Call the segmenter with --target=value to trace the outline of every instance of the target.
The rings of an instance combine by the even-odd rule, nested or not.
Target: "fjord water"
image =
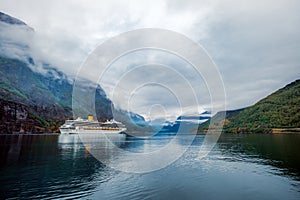
[[[7,198],[42,199],[73,199],[77,198],[90,199],[300,199],[300,135],[293,134],[283,135],[260,134],[248,135],[234,135],[229,134],[221,136],[217,144],[207,157],[198,160],[199,148],[205,135],[198,135],[186,153],[178,160],[167,167],[154,172],[141,174],[127,173],[115,170],[103,164],[92,156],[76,136],[70,136],[67,140],[58,135],[0,135],[0,142],[0,199]],[[173,136],[158,136],[148,140],[142,139],[128,139],[121,144],[120,148],[137,153],[160,148],[171,140]]]

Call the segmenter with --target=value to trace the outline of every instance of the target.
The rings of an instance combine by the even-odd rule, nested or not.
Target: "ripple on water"
[[[44,138],[31,138],[31,142],[12,143],[15,148],[0,146],[2,161],[10,160],[3,164],[0,171],[0,180],[3,185],[0,190],[1,197],[22,197],[28,199],[74,199],[78,198],[89,199],[195,199],[201,198],[206,199],[253,199],[300,199],[299,182],[299,170],[292,176],[293,170],[297,169],[297,157],[292,157],[292,151],[285,150],[289,156],[285,157],[281,152],[273,151],[273,147],[283,141],[279,140],[270,140],[270,136],[243,136],[222,138],[208,156],[198,160],[199,148],[204,136],[199,136],[180,159],[163,169],[151,173],[141,174],[132,174],[120,172],[103,165],[89,154],[81,143],[57,143],[57,140],[51,139],[50,142]],[[138,152],[143,150],[144,144],[151,151],[163,146],[170,138],[166,137],[162,139],[148,140],[128,140],[122,148]],[[257,137],[264,142],[258,147],[256,143],[257,139],[252,137]],[[286,147],[296,150],[300,147]],[[284,144],[289,143],[284,138]]]

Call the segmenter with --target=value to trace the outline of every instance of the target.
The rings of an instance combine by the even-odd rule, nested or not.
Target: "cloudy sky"
[[[25,1],[19,0],[0,0],[0,10],[25,22],[35,30],[35,47],[43,59],[57,67],[71,76],[75,75],[86,58],[98,45],[110,38],[124,32],[141,28],[161,28],[171,30],[184,35],[203,46],[218,68],[223,79],[226,92],[228,109],[235,109],[251,105],[279,88],[292,81],[299,78],[300,72],[300,0],[261,0],[257,1],[229,0],[199,0],[185,1],[181,0],[121,1],[66,0],[62,1],[55,0],[49,1],[29,0]],[[134,100],[135,104],[143,104],[151,97],[142,95],[158,86],[154,86],[138,94],[144,96]],[[127,61],[143,58],[143,54],[127,59],[126,67],[133,65]],[[160,62],[163,54],[147,53],[148,57],[156,57]],[[198,96],[209,96],[204,86]],[[174,59],[170,59],[160,64],[167,65],[174,64]],[[206,109],[208,101],[203,101],[202,108]]]

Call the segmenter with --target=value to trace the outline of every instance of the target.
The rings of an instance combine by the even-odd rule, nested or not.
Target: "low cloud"
[[[298,78],[300,73],[300,59],[299,55],[300,47],[300,14],[299,10],[300,2],[296,0],[276,1],[269,0],[253,1],[220,0],[212,1],[176,1],[171,0],[146,2],[138,1],[125,2],[121,1],[61,1],[57,0],[46,2],[32,0],[24,1],[13,0],[9,1],[0,0],[1,7],[3,11],[24,21],[35,29],[34,43],[32,45],[32,51],[35,56],[56,66],[71,76],[75,76],[79,68],[91,51],[104,41],[109,38],[123,32],[139,28],[164,28],[181,33],[201,44],[207,51],[217,65],[223,78],[227,96],[227,109],[233,109],[248,106],[277,89]],[[146,55],[136,55],[118,63],[117,70],[111,71],[108,77],[116,77],[106,81],[107,85],[103,85],[107,93],[111,92],[111,87],[128,68],[136,66],[142,59],[149,59],[143,62],[161,63],[172,66],[179,70],[184,68],[183,63],[166,55],[160,56],[156,53]],[[209,109],[210,98],[203,80],[200,85],[193,85],[196,89],[201,105],[204,109]],[[170,116],[178,113],[173,103],[169,103],[161,98],[161,103],[167,106],[170,111]],[[143,105],[151,101],[151,94],[146,93],[135,103]],[[21,53],[16,49],[10,48],[17,56]],[[171,77],[170,83],[180,88]],[[194,84],[192,76],[187,74],[188,79]],[[119,107],[125,107],[124,102],[119,102]],[[196,110],[197,105],[190,105]],[[145,112],[141,105],[140,111]],[[179,90],[185,92],[184,87]]]

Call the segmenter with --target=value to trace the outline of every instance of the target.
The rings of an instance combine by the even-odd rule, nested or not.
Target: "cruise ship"
[[[88,116],[88,119],[85,119],[79,118],[75,120],[66,120],[64,124],[60,127],[60,130],[61,134],[77,134],[92,133],[99,134],[97,133],[114,134],[123,134],[126,130],[126,126],[121,123],[114,120],[103,122],[99,122],[93,119],[93,116]]]

